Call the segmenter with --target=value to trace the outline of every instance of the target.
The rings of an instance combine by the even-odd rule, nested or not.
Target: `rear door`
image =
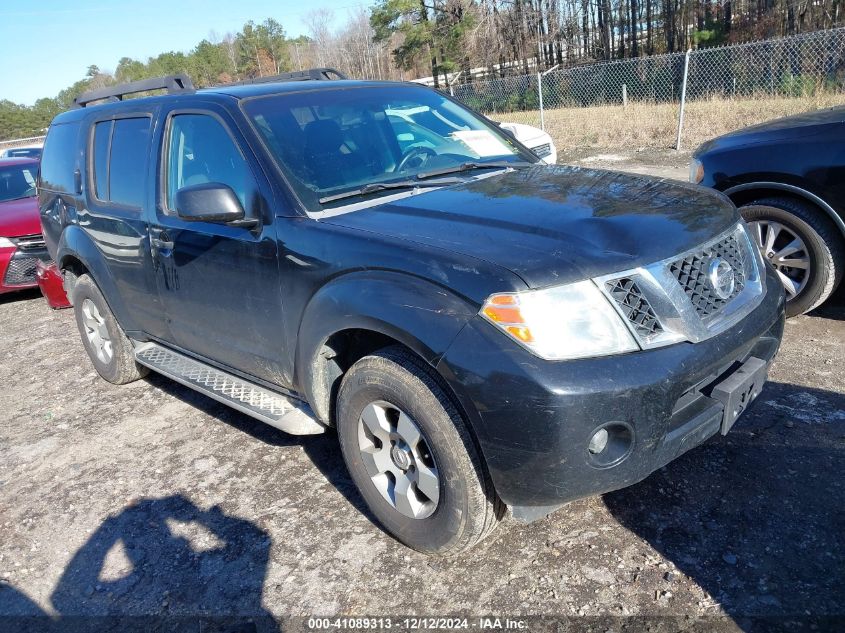
[[[175,346],[236,370],[278,385],[287,386],[290,378],[283,373],[284,346],[277,246],[273,224],[271,188],[239,129],[223,107],[210,103],[201,109],[173,109],[166,113],[161,134],[156,208],[150,227],[151,248],[156,264],[158,289]],[[206,183],[223,183],[234,191],[248,216],[259,220],[253,228],[220,223],[187,221],[179,217],[175,204],[176,192],[181,188]]]
[[[153,203],[148,196],[148,173],[151,167],[150,151],[154,111],[130,111],[102,118],[93,118],[87,128],[86,151],[86,166],[87,182],[84,208],[79,209],[78,219],[98,249],[120,296],[123,308],[129,312],[132,324],[140,330],[156,337],[167,337],[167,330],[158,296],[147,239],[147,224],[144,210]]]

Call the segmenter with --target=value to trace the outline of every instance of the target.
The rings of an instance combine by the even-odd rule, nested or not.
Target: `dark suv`
[[[509,506],[516,519],[534,521],[573,499],[630,485],[716,433],[725,433],[760,391],[783,331],[783,291],[771,267],[761,260],[735,207],[722,195],[697,186],[609,172],[547,166],[495,125],[440,93],[416,84],[331,80],[321,71],[256,83],[193,91],[185,77],[133,84],[81,97],[80,108],[59,115],[49,129],[40,173],[39,200],[46,241],[63,274],[85,346],[98,373],[115,384],[133,381],[152,369],[289,433],[314,434],[335,427],[349,472],[376,518],[399,540],[424,552],[453,553],[471,547],[493,528]],[[423,142],[394,127],[388,110],[423,107],[451,132],[430,131]],[[116,97],[153,87],[168,88],[168,94],[90,106],[94,98]]]
[[[786,314],[790,317],[817,308],[833,293],[841,281],[845,267],[845,118],[845,107],[836,107],[779,119],[733,132],[705,143],[695,152],[690,169],[690,180],[723,191],[739,207],[763,255],[774,267],[787,294]]]

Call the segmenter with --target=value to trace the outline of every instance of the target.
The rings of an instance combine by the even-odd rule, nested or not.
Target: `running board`
[[[293,435],[310,435],[324,433],[327,428],[316,420],[307,404],[275,392],[201,362],[190,357],[152,342],[136,344],[134,352],[136,361],[165,376],[274,427]]]

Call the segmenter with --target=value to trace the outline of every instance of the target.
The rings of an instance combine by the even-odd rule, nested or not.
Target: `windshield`
[[[496,163],[488,169],[507,163],[536,162],[536,157],[519,149],[509,136],[493,125],[437,92],[423,87],[398,84],[374,87],[346,87],[329,90],[323,89],[268,96],[246,101],[243,107],[308,209],[319,209],[322,203],[344,204],[350,201],[343,193],[363,190],[359,195],[373,195],[377,189],[368,186],[425,177],[427,173],[471,163]]]
[[[12,200],[34,196],[36,193],[35,186],[37,169],[37,165],[33,164],[24,164],[22,165],[0,166],[0,202],[6,202]]]

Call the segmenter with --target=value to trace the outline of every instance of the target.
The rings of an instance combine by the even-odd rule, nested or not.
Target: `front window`
[[[25,164],[21,165],[0,166],[0,202],[5,202],[35,196],[36,192],[35,186],[36,182],[37,168],[37,164]]]
[[[493,125],[435,91],[417,86],[393,85],[387,86],[311,90],[248,100],[243,107],[308,209],[317,209],[322,205],[355,202],[342,194],[364,190],[361,196],[372,195],[380,185],[421,182],[431,173],[443,172],[468,163],[491,164],[535,162],[536,158],[520,150],[510,138]]]
[[[167,165],[167,201],[169,210],[176,211],[176,194],[181,188],[214,182],[226,185],[235,193],[244,209],[249,209],[255,187],[246,160],[222,123],[212,116],[203,114],[178,114],[171,119]]]

